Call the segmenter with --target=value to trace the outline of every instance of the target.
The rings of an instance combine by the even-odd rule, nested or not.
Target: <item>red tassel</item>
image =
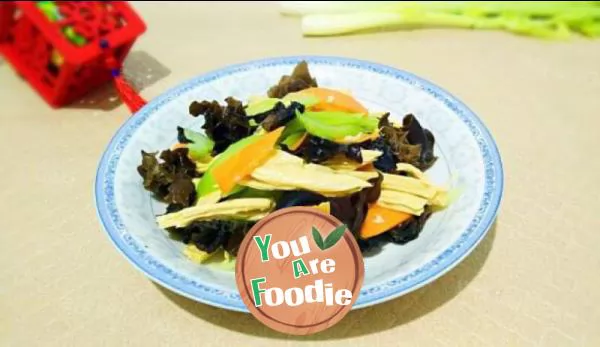
[[[111,56],[109,49],[110,45],[107,40],[102,39],[99,43],[101,48],[104,50],[105,58],[105,66],[109,69],[114,80],[115,86],[116,89],[122,102],[126,104],[133,114],[140,109],[147,103],[131,86],[124,78],[122,74],[120,65],[112,54]]]
[[[114,79],[116,89],[121,99],[128,107],[131,111],[133,113],[137,112],[140,109],[147,103],[131,86],[123,77],[120,73],[119,75],[113,77]]]

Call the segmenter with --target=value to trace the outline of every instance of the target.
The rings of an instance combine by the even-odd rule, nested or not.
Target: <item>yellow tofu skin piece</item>
[[[352,144],[359,143],[371,140],[376,140],[379,136],[379,131],[377,130],[371,133],[361,133],[351,136],[345,136],[344,138],[336,139],[335,142],[341,144]]]
[[[250,177],[239,182],[239,185],[259,190],[269,191],[282,190],[294,190],[297,188],[293,186],[277,185],[270,184]]]
[[[417,216],[419,216],[424,212],[424,208],[423,208],[416,210],[404,205],[394,203],[392,204],[384,202],[378,199],[377,204],[378,205],[393,210],[406,213]]]
[[[427,180],[424,173],[416,167],[411,164],[407,163],[399,163],[396,165],[396,169],[401,172],[405,172],[411,176],[421,180],[427,181]]]
[[[261,198],[242,198],[215,203],[201,204],[186,208],[176,212],[157,217],[157,222],[160,228],[165,229],[171,227],[184,227],[197,220],[203,220],[229,218],[234,219],[251,219],[258,215],[262,217],[274,207],[274,203],[271,199]]]
[[[405,207],[412,211],[420,211],[424,208],[428,201],[429,200],[407,193],[388,190],[382,190],[378,201],[391,205],[400,205]]]
[[[275,186],[294,187],[297,189],[302,189],[325,194],[346,193],[350,194],[372,185],[369,182],[353,176],[344,174],[322,165],[312,164],[305,164],[302,159],[282,151],[277,151],[277,153],[265,163],[252,172],[251,177],[259,181]]]
[[[339,155],[323,163],[323,165],[336,170],[355,170],[359,168],[374,162],[378,157],[382,155],[382,152],[375,150],[368,150],[362,149],[361,153],[363,161],[362,163],[358,163],[354,161],[347,159],[344,155]]]
[[[356,171],[340,170],[336,170],[336,172],[342,173],[346,175],[352,176],[363,180],[366,181],[376,178],[378,176],[378,172],[374,171]]]
[[[214,256],[216,252],[210,253],[205,252],[201,251],[193,244],[188,244],[184,249],[183,254],[187,257],[194,262],[197,263],[201,264],[205,262],[213,256]]]
[[[421,215],[427,205],[435,207],[446,207],[449,203],[450,198],[448,192],[444,189],[436,186],[429,182],[424,173],[417,168],[410,164],[402,163],[397,164],[397,170],[409,174],[409,176],[405,176],[392,174],[383,174],[382,191],[379,199],[377,203],[384,207],[416,215]]]
[[[439,189],[422,180],[406,176],[383,174],[384,179],[382,183],[382,189],[408,193],[431,200],[436,195]]]

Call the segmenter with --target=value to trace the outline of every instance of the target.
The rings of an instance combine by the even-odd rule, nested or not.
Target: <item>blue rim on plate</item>
[[[295,64],[302,60],[312,63],[323,65],[343,66],[389,76],[400,80],[424,91],[448,107],[466,124],[477,143],[483,159],[485,177],[484,190],[476,215],[458,239],[448,248],[431,261],[406,275],[362,289],[353,309],[358,309],[393,299],[419,288],[435,280],[453,268],[476,247],[486,234],[496,217],[503,193],[503,171],[501,158],[497,147],[489,131],[479,118],[465,105],[443,89],[413,74],[377,63],[348,58],[323,56],[294,56],[263,59],[230,66],[199,76],[173,88],[150,102],[123,124],[111,140],[100,160],[96,176],[94,193],[97,213],[103,227],[118,250],[137,268],[153,281],[179,294],[202,303],[235,311],[248,312],[238,293],[230,293],[208,283],[203,283],[187,278],[156,260],[131,237],[123,223],[116,204],[114,192],[114,181],[116,168],[123,150],[134,132],[157,110],[174,98],[198,86],[227,75],[264,67]]]

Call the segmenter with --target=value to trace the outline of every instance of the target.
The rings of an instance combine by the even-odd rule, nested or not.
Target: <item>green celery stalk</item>
[[[284,139],[281,143],[289,147],[290,146],[291,146],[301,139],[304,135],[305,134],[302,130],[301,132],[297,132],[290,135],[285,138]]]
[[[219,190],[219,187],[214,177],[213,172],[214,168],[221,164],[223,162],[231,158],[239,153],[239,151],[248,145],[260,139],[260,135],[253,135],[242,139],[232,144],[211,163],[202,177],[197,183],[196,188],[197,196],[201,197]],[[238,191],[242,188],[237,186],[230,194]]]
[[[303,136],[306,131],[303,123],[296,117],[286,125],[281,137],[281,143],[289,147],[297,141]]]
[[[514,13],[522,15],[552,16],[562,14],[566,12],[577,12],[591,16],[598,15],[598,2],[592,1],[582,1],[578,2],[566,1],[543,2],[539,1],[434,1],[354,1],[350,2],[326,1],[280,1],[280,10],[281,14],[302,16],[314,14],[331,14],[377,12],[401,12],[407,10],[416,10],[437,11],[455,13],[460,12],[483,13]]]
[[[398,2],[380,1],[374,1],[370,2],[366,1],[294,1],[280,1],[280,13],[292,16],[301,16],[311,14],[318,14],[346,13],[367,11],[375,9],[380,11],[393,10],[397,7]]]
[[[407,24],[406,18],[403,15],[395,13],[382,13],[330,14],[320,14],[308,15],[302,18],[302,31],[305,36],[328,36],[346,34],[367,30],[390,27],[402,26]]]
[[[289,122],[286,126],[282,134],[281,139],[285,139],[290,136],[298,133],[302,133],[306,130],[303,124],[298,118],[295,118]]]
[[[365,116],[364,114],[356,114],[341,112],[327,112],[313,112],[297,113],[297,117],[304,126],[309,134],[333,141],[349,136],[353,136],[362,133],[370,133],[376,130],[378,122],[376,117]]]
[[[273,109],[278,102],[281,100],[277,98],[266,98],[256,102],[249,103],[245,109],[246,116],[252,116],[266,112]]]
[[[211,139],[206,136],[202,134],[189,129],[184,128],[183,131],[186,138],[192,142],[187,144],[189,152],[193,159],[204,161],[210,159],[212,151],[214,147],[214,143]]]
[[[307,36],[323,36],[338,35],[383,28],[389,29],[430,26],[493,30],[506,30],[514,33],[544,38],[561,39],[569,37],[571,30],[592,37],[600,36],[600,2],[588,1],[579,2],[561,1],[552,2],[512,1],[499,2],[489,1],[461,1],[449,2],[443,1],[335,2],[330,1],[300,2],[281,2],[280,9],[281,13],[291,15],[303,15],[302,26],[303,34]]]
[[[258,101],[250,103],[246,106],[245,111],[247,116],[252,116],[266,112],[273,109],[278,102],[282,102],[287,108],[292,102],[297,102],[304,105],[305,107],[309,107],[314,105],[318,103],[319,99],[311,95],[301,95],[297,93],[288,93],[285,97],[281,99],[275,98],[268,98],[262,99]]]
[[[302,30],[306,36],[325,36],[346,34],[380,28],[397,28],[421,26],[448,27],[487,30],[507,30],[515,33],[540,37],[559,39],[569,37],[569,31],[567,25],[563,22],[548,20],[530,20],[519,17],[511,17],[505,16],[486,18],[488,17],[475,17],[445,13],[426,13],[412,12],[403,14],[391,13],[371,13],[349,14],[319,15],[310,15],[303,18],[302,23]]]
[[[371,117],[362,113],[352,113],[340,111],[308,111],[301,114],[303,120],[304,119],[308,118],[317,122],[328,125],[353,125],[368,129],[376,129],[379,120],[375,117]]]
[[[285,95],[282,100],[286,106],[288,106],[293,102],[297,102],[305,106],[306,107],[310,107],[315,105],[319,103],[320,101],[318,98],[312,95],[306,94],[300,94],[300,92],[295,92]]]
[[[586,36],[596,38],[596,37],[600,37],[600,21],[587,21],[585,22],[579,23],[579,24],[574,30]]]

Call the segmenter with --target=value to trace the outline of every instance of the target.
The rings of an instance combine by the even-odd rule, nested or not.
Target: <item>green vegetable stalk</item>
[[[211,139],[206,136],[202,134],[189,129],[179,128],[178,131],[182,132],[183,137],[189,142],[187,145],[190,154],[192,158],[196,160],[205,161],[210,160],[212,151],[214,147],[214,143]]]
[[[214,160],[209,166],[207,170],[199,181],[197,181],[196,190],[198,198],[219,190],[219,187],[213,173],[213,169],[225,161],[235,156],[245,147],[260,139],[259,135],[254,135],[242,139],[232,144],[222,153],[217,157]],[[233,194],[244,187],[238,186],[229,194]]]
[[[573,31],[589,37],[600,37],[600,2],[570,2],[566,1],[550,2],[516,1],[496,2],[486,1],[462,2],[425,1],[421,2],[409,1],[377,2],[334,2],[330,1],[300,2],[281,2],[281,13],[288,15],[302,15],[302,33],[307,36],[325,36],[346,34],[375,29],[396,29],[420,27],[448,27],[487,30],[505,30],[516,34],[527,35],[540,38],[559,39],[568,38]]]
[[[281,137],[282,140],[281,143],[287,145],[285,146],[290,146],[295,143],[303,136],[306,130],[304,124],[297,118],[295,118],[287,124]]]
[[[304,136],[304,132],[297,132],[291,134],[282,140],[281,143],[289,147],[295,144]]]
[[[310,95],[301,95],[297,93],[288,93],[283,99],[273,98],[269,98],[261,99],[257,101],[249,103],[245,109],[246,115],[251,116],[266,112],[273,109],[278,102],[282,102],[287,108],[292,102],[297,102],[302,104],[306,107],[313,106],[319,102],[318,98]]]
[[[313,112],[297,113],[297,118],[302,124],[308,133],[329,140],[334,141],[349,136],[354,136],[363,133],[371,133],[376,130],[379,120],[375,117],[364,115],[366,114],[325,111],[323,112]]]

